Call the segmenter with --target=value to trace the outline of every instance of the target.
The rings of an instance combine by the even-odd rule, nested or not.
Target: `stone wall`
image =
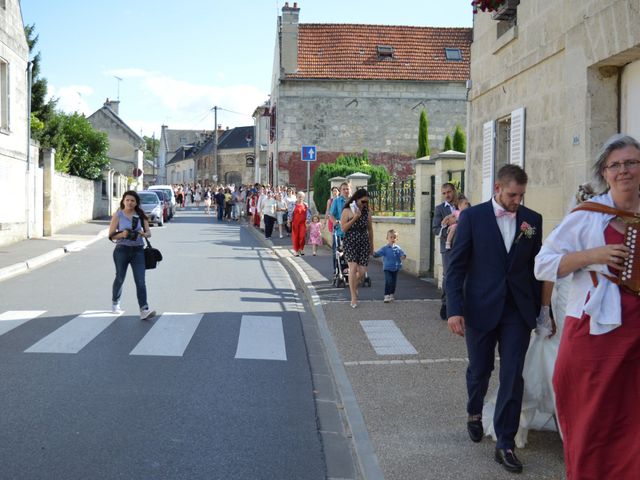
[[[52,206],[52,230],[56,232],[68,226],[94,219],[108,216],[108,205],[102,194],[102,182],[89,180],[58,172],[54,172]]]
[[[609,0],[603,1],[558,0],[550,2],[521,2],[517,10],[517,25],[501,36],[497,36],[498,23],[486,12],[475,16],[471,61],[472,88],[470,92],[468,191],[474,203],[481,197],[482,169],[482,127],[485,122],[498,119],[519,107],[525,107],[525,168],[530,178],[525,204],[543,214],[545,235],[561,220],[578,185],[591,179],[591,167],[603,142],[619,128],[619,79],[624,65],[640,58],[640,0]]]
[[[467,114],[466,95],[466,85],[462,82],[358,81],[299,81],[287,80],[279,85],[277,96],[277,143],[270,143],[270,153],[278,151],[279,171],[289,171],[289,181],[299,186],[306,185],[306,165],[302,166],[304,174],[300,173],[299,157],[301,145],[317,145],[319,161],[333,161],[341,153],[361,153],[366,149],[372,162],[386,165],[392,174],[403,175],[408,169],[408,160],[414,158],[418,143],[418,127],[420,112],[425,108],[429,119],[429,141],[433,153],[442,150],[445,136],[454,132],[457,123],[465,127]],[[299,181],[302,174],[305,182]]]

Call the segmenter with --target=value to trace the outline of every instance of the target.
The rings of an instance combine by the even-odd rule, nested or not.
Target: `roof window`
[[[378,57],[381,58],[393,58],[394,52],[394,47],[389,45],[378,45],[377,48]]]
[[[449,61],[462,61],[462,54],[460,48],[445,48],[445,52],[446,60]]]

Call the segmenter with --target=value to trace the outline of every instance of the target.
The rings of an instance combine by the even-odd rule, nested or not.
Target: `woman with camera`
[[[141,320],[151,319],[156,313],[148,307],[145,277],[144,237],[149,238],[151,234],[148,220],[140,206],[140,199],[136,191],[126,191],[123,195],[119,208],[112,216],[109,229],[109,239],[116,244],[113,254],[114,263],[116,268],[116,274],[112,290],[112,313],[121,313],[120,300],[128,265],[131,265],[135,282]]]

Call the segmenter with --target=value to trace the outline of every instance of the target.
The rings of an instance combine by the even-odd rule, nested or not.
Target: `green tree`
[[[418,149],[416,154],[416,158],[421,158],[430,155],[430,151],[428,139],[428,119],[427,115],[426,110],[422,110],[420,116],[419,122],[418,143]]]
[[[452,150],[452,141],[451,137],[447,134],[445,138],[444,144],[443,151],[447,151]]]
[[[149,137],[145,135],[143,138],[145,145],[144,158],[147,160],[155,160],[157,157],[159,152],[160,140],[153,137]]]
[[[338,176],[345,177],[353,173],[360,172],[365,173],[371,176],[369,183],[374,184],[385,183],[389,182],[389,174],[386,168],[382,166],[370,165],[368,158],[368,153],[365,149],[362,155],[355,154],[341,155],[337,158],[335,163],[323,163],[318,166],[314,173],[312,181],[314,192],[314,202],[320,213],[325,213],[326,204],[330,194],[330,186],[329,179]]]
[[[460,125],[458,124],[454,133],[453,140],[453,150],[458,151],[456,152],[466,153],[466,136]]]
[[[93,180],[101,178],[102,172],[109,164],[109,160],[106,154],[109,147],[108,137],[106,133],[96,131],[84,116],[78,113],[68,114],[57,112],[47,126],[46,137],[56,151],[56,169],[77,176]]]
[[[32,64],[31,108],[32,115],[40,122],[32,122],[31,134],[34,139],[40,140],[42,147],[48,147],[51,145],[42,144],[41,137],[45,129],[43,125],[47,124],[55,114],[56,99],[47,99],[48,84],[46,78],[41,78],[40,73],[41,56],[39,52],[34,52],[35,47],[40,37],[35,32],[35,24],[24,26],[25,34],[29,48],[30,60]]]

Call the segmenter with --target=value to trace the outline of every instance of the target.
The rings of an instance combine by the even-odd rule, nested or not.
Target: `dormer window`
[[[462,54],[460,49],[458,48],[445,48],[445,52],[446,60],[449,61],[462,61]]]
[[[377,46],[377,50],[378,58],[380,59],[389,58],[393,58],[394,54],[394,47],[389,45],[379,45]]]

